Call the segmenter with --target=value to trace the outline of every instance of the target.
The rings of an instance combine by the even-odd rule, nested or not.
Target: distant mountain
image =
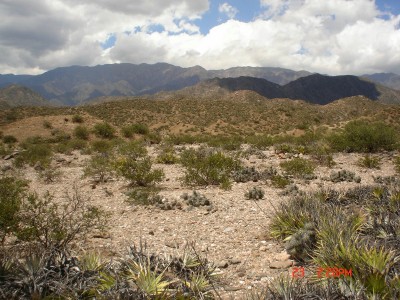
[[[272,83],[264,79],[248,77],[228,78],[207,80],[197,86],[184,89],[188,95],[212,94],[211,90],[215,93],[224,94],[220,89],[232,92],[242,90],[248,90],[253,91],[269,99],[278,98],[287,98],[295,100],[303,100],[312,103],[324,105],[339,99],[355,96],[363,96],[376,101],[389,104],[400,104],[400,92],[363,79],[355,76],[329,76],[318,74],[313,74],[293,81],[283,86]]]
[[[209,71],[199,66],[183,68],[164,63],[136,65],[124,63],[120,64],[101,65],[93,67],[73,66],[54,69],[43,74],[26,78],[14,77],[15,81],[34,90],[50,101],[67,105],[74,105],[84,103],[91,99],[103,96],[129,96],[149,94],[154,94],[161,91],[173,91],[197,84],[203,80],[218,77],[224,78],[229,77],[247,76],[263,78],[278,84],[286,83],[312,73],[301,71],[297,72],[285,69],[275,68],[238,67],[225,70],[213,70]],[[3,74],[7,77],[7,81],[12,81],[13,78]]]
[[[235,67],[224,70],[220,70],[210,71],[214,76],[213,77],[225,78],[248,77],[253,77],[265,79],[271,82],[276,84],[283,85],[302,77],[308,76],[312,74],[312,73],[305,71],[295,71],[287,69],[280,68],[266,67]]]
[[[10,85],[10,86],[0,89],[0,108],[7,108],[21,106],[47,106],[52,105],[40,95],[30,89],[23,86],[15,85]]]
[[[12,84],[17,84],[22,82],[34,76],[32,75],[19,75],[9,74],[1,75],[0,73],[0,88],[8,86]]]
[[[400,90],[400,75],[392,73],[374,73],[376,74],[363,75],[362,77],[373,81],[381,84],[385,86],[389,87],[393,89]]]

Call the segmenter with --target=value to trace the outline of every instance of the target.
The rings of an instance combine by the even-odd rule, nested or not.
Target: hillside
[[[4,88],[0,89],[0,98],[1,108],[15,107],[22,106],[47,106],[52,104],[45,100],[42,96],[35,92],[30,89],[23,86],[15,85],[11,85]]]

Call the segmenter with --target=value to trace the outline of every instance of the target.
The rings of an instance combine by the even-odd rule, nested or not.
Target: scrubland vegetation
[[[0,254],[0,299],[218,299],[222,282],[218,278],[216,265],[201,256],[194,245],[186,247],[182,256],[165,257],[147,253],[143,244],[130,248],[126,256],[113,259],[75,247],[78,240],[84,240],[90,232],[107,232],[112,224],[107,224],[108,212],[102,208],[91,205],[77,187],[61,201],[48,192],[32,190],[23,170],[33,167],[47,185],[63,178],[54,165],[54,155],[76,152],[89,156],[82,167],[82,177],[94,179],[94,187],[116,179],[125,181],[124,190],[129,204],[165,210],[181,209],[182,204],[194,207],[207,207],[207,213],[213,209],[214,201],[195,189],[215,186],[225,193],[234,185],[251,182],[258,185],[242,192],[242,198],[233,201],[265,201],[267,188],[278,189],[281,196],[280,204],[275,207],[270,221],[265,220],[265,234],[283,245],[292,259],[307,270],[336,267],[352,271],[352,276],[336,278],[319,278],[315,276],[294,279],[286,272],[257,290],[242,296],[249,299],[400,299],[400,293],[400,169],[398,124],[385,123],[381,120],[367,120],[358,110],[341,126],[332,116],[322,125],[319,111],[310,123],[304,123],[306,111],[279,104],[274,112],[259,112],[256,118],[261,129],[249,130],[253,125],[245,109],[247,104],[240,104],[235,113],[227,107],[217,105],[212,113],[229,120],[217,134],[211,135],[203,129],[213,122],[206,117],[194,120],[196,126],[183,132],[148,124],[156,117],[162,123],[161,116],[168,110],[163,102],[146,110],[133,123],[125,123],[124,114],[134,114],[146,105],[138,100],[136,107],[119,114],[105,111],[104,107],[116,110],[125,103],[103,104],[92,109],[97,122],[91,122],[82,112],[89,112],[90,108],[80,108],[73,116],[70,131],[58,130],[55,123],[41,122],[42,130],[50,132],[48,136],[32,136],[24,140],[7,134],[1,135],[0,153],[3,157],[12,155],[12,173],[3,168],[0,180],[0,238],[2,242]],[[344,168],[330,172],[335,165],[335,155],[339,154],[358,153],[360,158],[354,164],[364,170],[377,170],[381,165],[380,153],[390,153],[392,168],[396,172],[392,177],[376,178],[374,185],[365,185],[357,174]],[[193,192],[181,195],[182,203],[162,198],[162,184],[166,177],[165,166],[175,166],[182,171],[179,183]],[[317,178],[317,168],[323,168],[325,175],[321,180],[332,183],[353,182],[357,186],[344,190],[321,187],[313,192],[298,188],[299,183],[306,185]],[[287,132],[294,128],[281,128],[275,123],[265,133],[261,130],[270,114],[278,113],[286,118],[304,116],[293,124],[300,132],[294,135]],[[33,112],[12,110],[3,114],[7,123],[24,118]],[[272,148],[281,162],[275,166],[269,165],[265,152]],[[188,100],[181,108],[180,119],[188,119],[193,108]],[[56,108],[47,110],[36,108],[34,114],[62,115],[62,111]],[[268,165],[249,166],[249,157],[256,157]],[[381,108],[379,114],[384,115],[392,108]],[[226,116],[223,107],[232,115]],[[364,113],[370,108],[366,103]]]

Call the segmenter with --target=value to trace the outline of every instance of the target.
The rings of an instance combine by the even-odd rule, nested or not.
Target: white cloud
[[[219,9],[218,7],[219,12],[224,14],[228,16],[227,17],[231,19],[235,18],[235,17],[238,12],[237,8],[236,8],[225,2],[225,3],[219,5]]]
[[[388,71],[400,73],[400,16],[386,15],[386,19],[380,18],[382,14],[372,0],[338,0],[332,1],[310,0],[260,0],[265,11],[251,23],[234,20],[237,10],[227,3],[220,5],[219,10],[231,19],[215,26],[205,36],[193,22],[209,8],[209,0],[157,0],[147,1],[107,0],[87,1],[69,0],[38,0],[34,6],[30,0],[4,0],[0,4],[0,72],[35,73],[60,66],[76,64],[89,65],[118,62],[144,63],[167,62],[182,66],[201,65],[209,69],[225,68],[242,65],[259,66],[274,66],[332,74],[358,74]],[[116,34],[115,46],[105,50],[100,46],[111,34]],[[165,29],[161,32],[154,32],[149,29],[158,24]]]

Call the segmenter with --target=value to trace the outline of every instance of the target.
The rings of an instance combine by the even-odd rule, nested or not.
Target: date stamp
[[[319,267],[315,269],[315,271],[314,275],[315,275],[319,278],[331,278],[348,277],[352,277],[352,269],[348,269],[333,267]],[[294,267],[292,268],[291,277],[294,278],[302,278],[306,277],[306,269],[303,267]],[[309,272],[308,268],[307,270],[307,274]]]

